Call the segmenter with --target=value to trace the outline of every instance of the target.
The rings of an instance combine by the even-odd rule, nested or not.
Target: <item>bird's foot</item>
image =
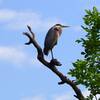
[[[61,66],[62,64],[56,59],[52,59],[50,63],[57,66]]]

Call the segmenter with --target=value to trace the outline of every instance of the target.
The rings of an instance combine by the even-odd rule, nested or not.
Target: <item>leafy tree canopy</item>
[[[94,99],[92,98],[94,97],[98,94],[100,94],[100,13],[95,6],[94,8],[93,6],[93,10],[85,10],[86,14],[83,19],[85,24],[81,27],[85,30],[86,33],[85,38],[82,38],[78,40],[76,40],[77,43],[81,43],[83,48],[85,49],[80,53],[84,56],[84,59],[79,59],[75,62],[73,64],[74,68],[70,70],[69,74],[72,76],[76,78],[77,85],[82,84],[90,91],[90,96],[86,99],[90,100]]]

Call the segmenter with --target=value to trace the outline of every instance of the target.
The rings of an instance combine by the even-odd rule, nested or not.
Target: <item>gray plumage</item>
[[[48,30],[50,31],[48,31],[46,36],[45,39],[44,46],[44,50],[43,51],[45,55],[49,55],[48,54],[50,50],[52,51],[53,47],[57,44],[58,39],[60,36],[62,32],[62,28],[67,27],[69,26],[64,26],[60,24],[57,24],[55,25]],[[53,55],[53,54],[52,53],[52,55]]]

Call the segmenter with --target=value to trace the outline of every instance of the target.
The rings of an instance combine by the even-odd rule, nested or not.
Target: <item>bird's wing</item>
[[[56,43],[57,45],[57,37],[55,33],[54,32],[56,31],[52,30],[52,27],[48,32],[45,39],[45,44],[44,44],[46,48],[51,49],[55,46]]]

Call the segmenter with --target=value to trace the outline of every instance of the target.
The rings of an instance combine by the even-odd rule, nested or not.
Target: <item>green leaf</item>
[[[71,70],[70,71],[68,74],[72,75],[71,76],[76,78],[78,84],[81,84],[85,86],[90,92],[91,93],[90,96],[87,97],[87,100],[92,100],[95,95],[97,95],[97,93],[100,93],[100,81],[99,83],[100,79],[100,63],[96,63],[99,61],[100,61],[100,13],[95,6],[94,8],[93,6],[93,10],[85,10],[86,14],[83,19],[84,21],[84,25],[81,26],[85,32],[85,37],[83,37],[75,41],[78,43],[82,42],[81,43],[83,48],[85,48],[81,51],[81,55],[83,55],[83,59],[79,59],[73,63],[74,68]]]
[[[80,43],[81,41],[82,40],[77,40],[74,42]]]

